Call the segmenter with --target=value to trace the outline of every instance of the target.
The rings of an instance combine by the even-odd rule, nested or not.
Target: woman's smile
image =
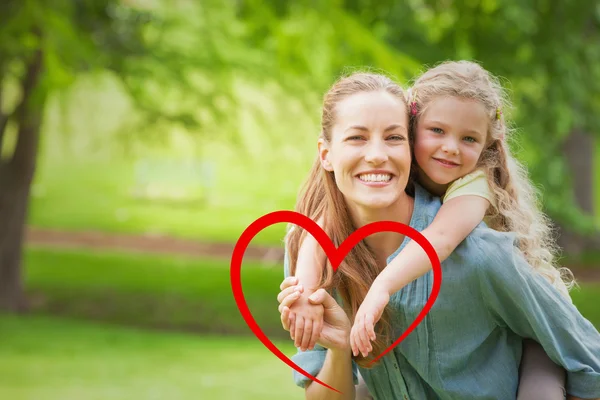
[[[362,172],[356,175],[357,179],[363,184],[370,187],[383,187],[391,185],[394,176],[391,172],[379,170],[370,171]]]

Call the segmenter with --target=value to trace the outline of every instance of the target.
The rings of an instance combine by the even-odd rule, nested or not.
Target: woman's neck
[[[355,226],[359,228],[373,222],[384,221],[390,221],[399,222],[409,226],[412,215],[414,206],[414,199],[404,192],[402,197],[390,207],[377,209],[362,207],[354,207],[351,211],[352,219]],[[385,266],[387,257],[397,250],[404,239],[404,236],[394,232],[380,232],[369,236],[364,239],[367,245],[374,251],[379,263]]]

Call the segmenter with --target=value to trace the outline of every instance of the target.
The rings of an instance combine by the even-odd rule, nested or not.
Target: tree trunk
[[[563,153],[572,178],[573,188],[577,207],[592,218],[594,217],[594,177],[593,179],[595,145],[593,137],[585,133],[578,129],[574,129],[564,143]],[[566,253],[573,255],[578,255],[587,250],[598,249],[600,242],[597,234],[591,237],[578,234],[570,230],[568,226],[559,225],[560,236],[559,243]]]
[[[20,312],[26,310],[26,305],[23,288],[21,261],[23,237],[27,211],[27,206],[31,179],[22,171],[14,168],[9,164],[4,164],[0,169],[0,219],[1,223],[0,236],[0,310],[15,312]]]
[[[43,62],[43,55],[41,49],[36,52],[26,66],[26,70],[21,81],[22,99],[16,110],[14,117],[18,127],[16,148],[9,160],[0,160],[0,310],[12,312],[19,312],[26,310],[26,303],[23,288],[21,261],[23,246],[24,229],[26,221],[30,190],[35,170],[43,108],[45,103],[45,89],[40,89],[39,82],[42,74]]]

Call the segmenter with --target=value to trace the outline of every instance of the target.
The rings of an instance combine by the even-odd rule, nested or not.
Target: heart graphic
[[[263,332],[256,322],[249,309],[243,293],[241,282],[241,265],[246,248],[254,237],[265,228],[271,225],[283,222],[292,223],[305,229],[319,242],[331,263],[334,272],[351,249],[363,239],[372,234],[385,231],[396,232],[409,237],[414,240],[425,250],[432,264],[434,277],[432,290],[429,299],[417,317],[405,332],[383,352],[370,363],[374,363],[389,352],[410,334],[429,312],[437,298],[441,287],[442,273],[439,259],[432,245],[420,232],[407,225],[391,221],[381,221],[368,224],[356,230],[337,248],[333,244],[330,239],[317,223],[304,215],[293,211],[275,211],[258,218],[242,233],[235,246],[231,261],[231,284],[234,297],[241,314],[252,331],[266,347],[282,361],[306,377],[336,392],[341,393],[336,389],[321,381],[304,370],[293,362],[275,346]]]

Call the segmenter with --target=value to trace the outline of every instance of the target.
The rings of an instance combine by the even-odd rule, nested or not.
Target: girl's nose
[[[449,144],[443,144],[442,147],[442,151],[444,151],[446,153],[457,155],[459,154],[458,146],[456,146],[453,142]]]

